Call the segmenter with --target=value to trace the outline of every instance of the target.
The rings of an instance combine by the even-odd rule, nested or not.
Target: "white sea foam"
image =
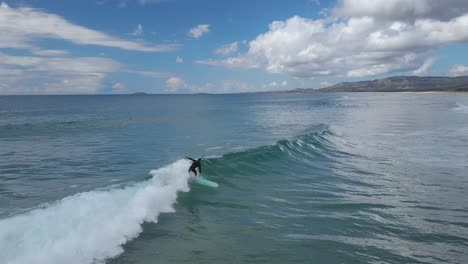
[[[206,151],[209,151],[221,149],[224,147],[221,146],[214,146],[216,147],[211,147],[206,149]]]
[[[468,113],[468,106],[458,103],[457,102],[457,107],[451,109],[454,111],[461,113]]]
[[[176,200],[178,191],[189,192],[188,180],[189,176],[187,169],[189,162],[184,160],[180,160],[170,165],[150,172],[153,177],[147,181],[138,183],[124,188],[118,188],[81,193],[71,196],[52,204],[9,218],[0,220],[0,264],[24,264],[28,263],[43,264],[73,264],[102,263],[108,258],[116,256],[123,252],[122,245],[138,236],[142,230],[140,225],[144,222],[156,222],[160,213],[174,212],[173,205]]]
[[[232,147],[232,150],[240,150],[245,148],[245,146],[235,146],[237,147]]]
[[[345,129],[342,127],[335,125],[330,125],[328,128],[331,133],[339,137],[342,137],[344,134]]]
[[[202,158],[207,159],[216,158],[220,158],[224,155],[207,155],[209,156],[205,156]]]

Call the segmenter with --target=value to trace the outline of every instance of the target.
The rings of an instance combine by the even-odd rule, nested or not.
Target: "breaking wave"
[[[122,188],[114,188],[81,193],[65,198],[59,201],[10,218],[0,220],[0,263],[13,264],[33,263],[42,264],[66,263],[68,264],[103,263],[105,259],[119,255],[123,252],[122,245],[138,236],[142,230],[142,222],[157,222],[159,214],[174,212],[173,204],[176,200],[178,192],[189,192],[187,168],[190,162],[184,160],[180,160],[167,166],[150,172],[152,176],[149,180],[141,182]]]

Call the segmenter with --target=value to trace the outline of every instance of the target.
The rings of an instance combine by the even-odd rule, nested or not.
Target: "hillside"
[[[391,92],[414,91],[464,91],[468,92],[468,76],[452,77],[428,77],[406,76],[399,76],[389,78],[355,82],[345,82],[321,89],[298,89],[293,91],[298,92]]]

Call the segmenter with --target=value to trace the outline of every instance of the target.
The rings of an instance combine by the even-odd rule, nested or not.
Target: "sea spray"
[[[18,264],[29,263],[44,264],[65,263],[70,264],[103,263],[105,259],[119,255],[123,252],[122,245],[138,236],[142,230],[141,226],[142,222],[156,222],[160,213],[174,212],[173,205],[176,200],[178,192],[189,192],[187,168],[190,162],[184,160],[180,160],[167,166],[150,172],[152,178],[146,181],[137,183],[124,188],[118,188],[80,193],[63,199],[47,206],[5,219],[0,220],[0,263],[11,264]]]
[[[458,103],[457,102],[457,107],[452,108],[453,111],[461,113],[468,113],[468,106]]]

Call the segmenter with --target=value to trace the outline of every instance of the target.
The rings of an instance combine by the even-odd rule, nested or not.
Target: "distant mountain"
[[[326,88],[318,89],[298,89],[293,91],[300,92],[395,92],[412,91],[416,92],[425,91],[463,91],[468,92],[468,76],[452,77],[429,77],[407,76],[399,76],[395,77],[367,81],[351,82],[344,82]]]

